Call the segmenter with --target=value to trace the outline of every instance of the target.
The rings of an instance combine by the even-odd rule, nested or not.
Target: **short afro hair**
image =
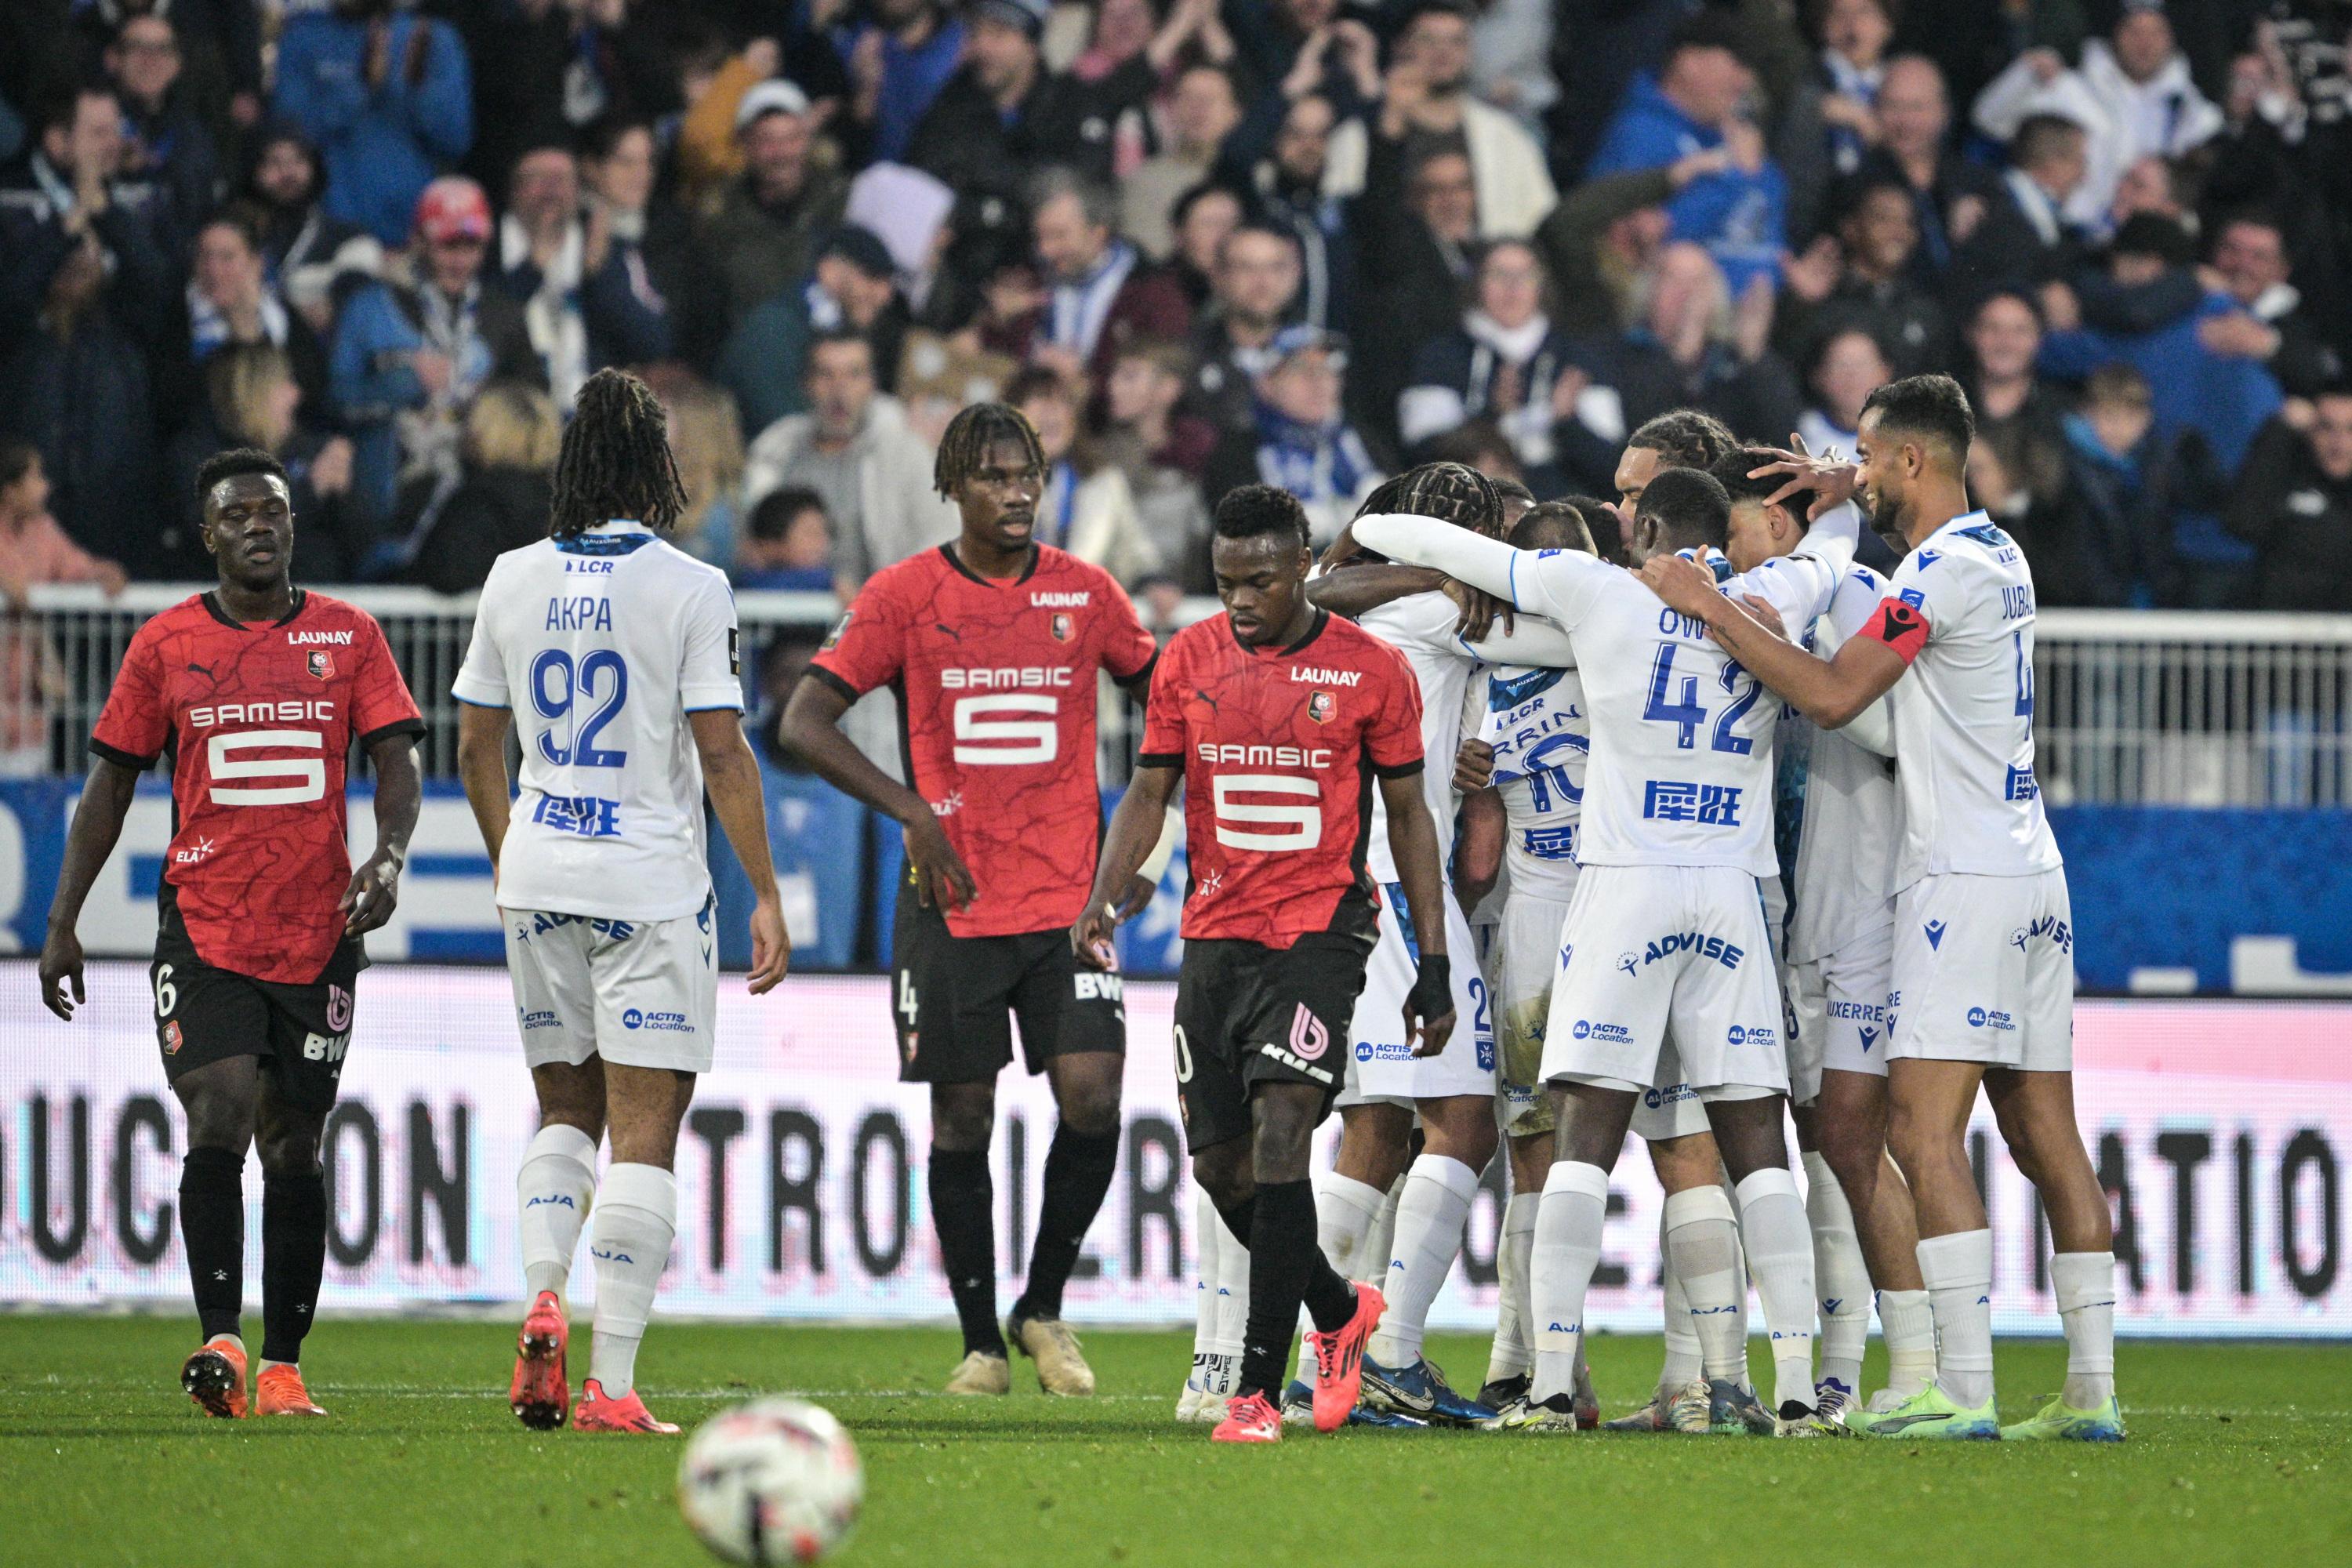
[[[1723,484],[1701,468],[1677,467],[1663,469],[1643,490],[1637,506],[1637,517],[1654,520],[1665,540],[1675,548],[1705,546],[1720,550],[1727,542],[1730,502]]]
[[[1291,535],[1301,549],[1309,546],[1310,528],[1307,513],[1296,496],[1278,487],[1251,483],[1230,489],[1217,503],[1213,516],[1213,532],[1216,538],[1244,539],[1268,535]]]
[[[279,459],[268,451],[254,447],[240,447],[220,451],[205,459],[197,468],[194,482],[195,496],[200,509],[215,486],[226,479],[254,474],[272,476],[291,489],[291,480],[288,470]]]
[[[1509,531],[1508,543],[1523,550],[1570,550],[1589,554],[1598,554],[1591,529],[1580,508],[1563,500],[1540,502],[1517,520]]]
[[[1863,419],[1876,416],[1877,432],[1926,437],[1942,447],[1947,469],[1957,476],[1964,468],[1975,432],[1973,415],[1966,393],[1956,380],[1940,373],[1901,378],[1873,390],[1864,404]]]

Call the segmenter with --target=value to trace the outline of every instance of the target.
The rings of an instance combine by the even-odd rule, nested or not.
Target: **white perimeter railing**
[[[2052,804],[2104,803],[2191,805],[2352,806],[2352,616],[2049,609],[2038,616],[2036,669],[2038,772]],[[84,746],[131,633],[145,617],[195,591],[187,585],[137,584],[111,601],[85,586],[36,587],[27,611],[0,613],[0,731],[24,743],[0,752],[14,772],[81,771]],[[447,693],[469,637],[473,600],[400,586],[335,590],[376,616],[428,723],[421,757],[428,776],[454,773],[457,705]],[[738,595],[750,707],[761,707],[761,672],[801,664],[841,611],[830,594],[748,593]],[[1130,701],[1106,690],[1101,754],[1107,781],[1124,779],[1137,715]],[[1186,600],[1175,626],[1215,611],[1213,600]],[[871,739],[887,746],[887,720],[877,712]]]

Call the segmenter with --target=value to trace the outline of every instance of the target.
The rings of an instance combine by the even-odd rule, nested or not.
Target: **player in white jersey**
[[[1538,1219],[1532,1272],[1537,1358],[1527,1428],[1573,1429],[1571,1389],[1585,1295],[1599,1260],[1609,1177],[1637,1103],[1655,1079],[1670,1023],[1684,1078],[1699,1092],[1737,1190],[1750,1260],[1775,1344],[1777,1420],[1734,1382],[1736,1347],[1706,1344],[1710,1405],[1749,1429],[1820,1432],[1811,1405],[1812,1267],[1804,1212],[1788,1167],[1781,1127],[1788,1076],[1780,1041],[1782,1018],[1758,879],[1772,871],[1770,707],[1696,623],[1668,610],[1636,579],[1574,552],[1529,552],[1393,517],[1357,524],[1362,543],[1403,560],[1435,566],[1566,628],[1574,647],[1593,727],[1578,857],[1582,868],[1564,931],[1541,1068],[1559,1125]],[[1634,516],[1633,557],[1690,549],[1712,561],[1724,541],[1729,501],[1719,483],[1699,470],[1668,469],[1648,482]],[[1730,580],[1734,591],[1764,598],[1799,624],[1811,624],[1851,560],[1852,538],[1823,527],[1804,551]],[[1734,1263],[1725,1256],[1686,1261],[1685,1287],[1733,1292]]]
[[[1937,1382],[1865,1427],[1886,1436],[2121,1439],[2125,1433],[2114,1390],[2112,1219],[2075,1123],[2072,1074],[2072,925],[2064,873],[2035,782],[2032,717],[2033,584],[2020,548],[1967,501],[1964,475],[1974,424],[1963,392],[1949,378],[1932,374],[1893,383],[1871,394],[1860,425],[1859,467],[1822,464],[1801,480],[1818,490],[1856,489],[1878,528],[1910,547],[1875,616],[1827,663],[1776,638],[1696,574],[1654,564],[1644,574],[1678,610],[1702,618],[1731,655],[1825,729],[1842,726],[1911,672],[1893,708],[1903,812],[1889,1016],[1890,1143],[1914,1195],[1938,1351]],[[1966,1126],[1980,1083],[2019,1166],[2035,1183],[2052,1227],[2053,1287],[2070,1352],[2065,1389],[2042,1413],[2009,1429],[1997,1426],[1990,1331],[1991,1234],[1966,1149]]]
[[[530,1308],[521,1333],[509,1405],[527,1426],[648,1433],[677,1431],[652,1417],[634,1386],[634,1366],[676,1228],[675,1145],[697,1076],[712,1066],[716,1003],[715,910],[706,858],[704,788],[753,888],[751,991],[766,992],[783,975],[790,950],[771,864],[758,766],[742,735],[737,627],[727,579],[662,539],[684,506],[660,405],[643,381],[606,370],[583,386],[556,469],[550,539],[499,556],[480,594],[470,648],[451,689],[463,704],[458,765],[494,868],[521,1036],[542,1116],[519,1173],[520,1236]],[[593,1200],[596,1288],[591,1370],[576,1412],[570,1409],[563,1290]],[[520,716],[520,793],[510,805],[503,754],[509,723]],[[613,1163],[598,1180],[598,1142],[610,1135]]]
[[[1883,1405],[1899,1403],[1933,1378],[1934,1345],[1927,1300],[1917,1273],[1916,1228],[1907,1189],[1885,1150],[1885,1007],[1892,946],[1892,877],[1899,827],[1886,699],[1842,731],[1821,731],[1794,708],[1784,708],[1776,735],[1779,847],[1791,907],[1784,943],[1792,1108],[1806,1176],[1822,1322],[1816,1408],[1833,1420],[1854,1405],[1875,1288],[1889,1357],[1889,1385],[1875,1397]],[[1711,467],[1733,500],[1727,556],[1742,572],[1797,548],[1806,536],[1810,490],[1779,500],[1794,453],[1742,447]],[[1858,563],[1842,578],[1825,613],[1812,627],[1788,628],[1801,644],[1827,658],[1864,626],[1885,595],[1883,578]]]

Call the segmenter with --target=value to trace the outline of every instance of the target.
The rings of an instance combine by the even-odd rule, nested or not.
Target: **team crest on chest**
[[[314,649],[307,654],[307,669],[312,677],[323,680],[331,679],[336,671],[331,652]]]
[[[1059,642],[1068,642],[1074,635],[1074,618],[1066,613],[1055,613],[1050,617],[1049,631],[1054,639]]]
[[[1307,715],[1310,721],[1318,723],[1327,722],[1336,711],[1336,700],[1332,692],[1318,689],[1309,694],[1307,708]]]

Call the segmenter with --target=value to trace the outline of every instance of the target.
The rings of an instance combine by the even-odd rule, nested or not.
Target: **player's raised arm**
[[[1706,569],[1675,555],[1657,555],[1643,565],[1640,578],[1673,609],[1704,621],[1711,636],[1760,682],[1825,729],[1840,729],[1896,683],[1925,636],[1925,624],[1901,600],[1889,600],[1863,633],[1845,643],[1833,661],[1825,662],[1772,633],[1740,605],[1723,595]]]
[[[753,994],[765,994],[785,976],[791,948],[773,872],[759,766],[742,731],[740,712],[725,707],[689,711],[688,719],[714,812],[752,888],[755,901],[751,921],[753,948],[748,986]]]
[[[126,763],[101,756],[93,763],[70,826],[38,969],[43,1004],[60,1019],[70,1020],[76,1007],[85,1001],[82,952],[76,930],[79,916],[89,890],[117,843],[140,772]]]
[[[1360,518],[1352,525],[1354,535],[1364,546],[1404,563],[1433,567],[1509,604],[1516,610],[1548,616],[1566,626],[1581,617],[1596,583],[1606,579],[1615,571],[1592,557],[1569,552],[1524,552],[1447,522],[1408,515],[1394,514]]]
[[[1129,886],[1149,859],[1160,858],[1159,848],[1167,843],[1168,810],[1183,775],[1180,764],[1163,761],[1139,763],[1113,815],[1098,854],[1095,879],[1085,908],[1071,931],[1072,947],[1080,963],[1101,971],[1117,967],[1111,935],[1125,913]]]

